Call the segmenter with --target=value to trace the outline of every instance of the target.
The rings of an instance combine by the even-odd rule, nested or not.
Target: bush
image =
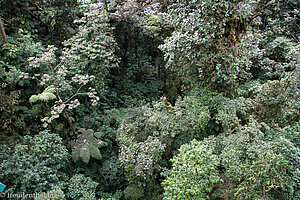
[[[136,185],[129,185],[129,187],[128,185],[124,191],[125,197],[127,199],[131,199],[136,200],[142,198],[144,195],[144,188],[142,187],[140,187]]]
[[[238,199],[276,199],[276,196],[272,196],[272,193],[276,191],[278,192],[284,190],[284,189],[289,190],[291,195],[294,193],[293,188],[291,184],[291,178],[289,175],[290,170],[287,162],[282,155],[270,152],[265,152],[267,153],[257,155],[257,160],[251,164],[241,164],[242,180],[243,180],[236,189],[235,197]]]
[[[96,186],[97,188],[98,183],[94,182],[92,179],[81,174],[76,174],[69,180],[68,185],[67,195],[69,198],[81,200],[96,200],[95,192]]]
[[[61,189],[62,188],[57,187],[53,187],[51,190],[46,193],[45,192],[43,193],[38,193],[34,199],[35,200],[64,200],[66,199],[64,193]]]
[[[60,185],[62,181],[66,180],[67,178],[66,174],[60,171],[68,164],[69,156],[67,149],[62,143],[62,139],[57,135],[48,133],[48,131],[43,131],[33,137],[29,136],[25,136],[23,142],[15,147],[15,152],[0,165],[0,177],[3,183],[7,185],[11,192],[24,192],[28,193],[41,192],[45,192],[50,190],[52,186]]]
[[[221,160],[221,167],[224,178],[229,185],[233,183],[234,187],[231,187],[228,193],[233,194],[236,199],[290,199],[294,196],[299,194],[299,170],[299,150],[296,145],[279,133],[287,131],[289,129],[277,130],[270,127],[263,123],[258,123],[257,121],[253,121],[245,126],[238,132],[229,136],[223,135],[219,135],[214,141],[219,141],[215,146],[216,152],[219,156]],[[211,140],[205,140],[205,143],[211,144]]]
[[[194,140],[190,143],[182,146],[179,150],[179,154],[171,160],[172,164],[172,168],[169,175],[166,179],[162,184],[164,188],[164,200],[179,199],[209,199],[209,194],[212,190],[214,186],[222,181],[219,175],[217,167],[219,164],[219,159],[214,155],[209,147],[201,142]]]
[[[124,143],[121,140],[121,146],[119,158],[120,163],[124,167],[128,180],[132,182],[139,180],[139,181],[150,180],[154,178],[156,170],[160,169],[159,162],[164,151],[165,147],[158,138],[149,136],[146,141],[137,143],[129,139]],[[125,140],[127,139],[121,138]]]

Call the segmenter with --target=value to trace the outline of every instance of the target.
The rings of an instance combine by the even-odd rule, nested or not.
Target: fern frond
[[[46,101],[46,102],[50,100],[56,99],[56,96],[52,93],[48,92],[44,92],[41,94],[37,96],[39,96],[39,100],[42,101]]]
[[[103,135],[102,132],[95,132],[94,135],[96,138],[99,138]]]
[[[97,159],[102,159],[102,155],[99,149],[95,147],[90,145],[89,148],[90,156]]]
[[[72,157],[75,162],[77,162],[79,158],[79,155],[80,153],[78,149],[73,149],[72,152]]]
[[[44,92],[55,93],[55,87],[54,86],[51,86],[47,87],[44,91]]]
[[[80,151],[80,156],[83,161],[83,162],[87,164],[89,162],[90,158],[90,153],[88,148],[81,148]]]
[[[38,95],[32,95],[29,100],[30,103],[33,103],[39,100],[39,99]]]
[[[56,99],[56,97],[53,93],[55,92],[55,90],[53,86],[50,86],[46,88],[41,94],[37,95],[33,95],[30,97],[29,102],[32,103],[38,101],[44,101],[48,102],[47,101]]]

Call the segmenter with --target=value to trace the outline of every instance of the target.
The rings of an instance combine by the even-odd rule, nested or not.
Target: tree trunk
[[[0,31],[2,38],[3,36],[4,44],[8,43],[7,37],[6,36],[5,31],[1,18],[0,19]]]

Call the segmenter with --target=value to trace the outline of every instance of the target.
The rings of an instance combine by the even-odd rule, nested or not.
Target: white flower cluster
[[[39,73],[34,74],[31,76],[27,73],[22,72],[19,77],[22,78],[29,78],[34,79],[39,81],[42,86],[46,85],[47,87],[53,86],[53,90],[51,93],[55,92],[58,99],[55,103],[51,110],[50,116],[48,116],[42,119],[43,125],[46,128],[54,119],[58,118],[61,113],[67,108],[71,110],[81,105],[78,99],[72,99],[78,95],[88,95],[91,100],[93,106],[97,105],[98,101],[100,100],[95,89],[90,87],[88,92],[81,92],[82,87],[86,85],[95,78],[95,76],[76,74],[70,80],[69,77],[72,73],[69,73],[70,65],[70,61],[72,65],[72,57],[71,52],[68,48],[63,49],[63,51],[59,60],[56,59],[55,52],[57,48],[53,46],[48,46],[47,50],[43,53],[41,57],[36,58],[32,57],[28,59],[30,67],[37,68],[42,65],[49,66],[49,73],[37,74]],[[62,99],[62,94],[67,90],[73,90],[73,94],[66,98],[67,99]],[[79,86],[77,90],[75,90],[75,85]]]
[[[58,49],[52,45],[50,45],[49,47],[48,45],[47,51],[44,52],[41,57],[37,58],[31,57],[28,59],[29,63],[29,66],[36,68],[40,67],[41,64],[51,64],[56,62],[57,60],[56,61],[55,51]]]
[[[68,105],[68,109],[72,109],[78,107],[80,104],[79,100],[77,99],[74,100],[70,102],[71,103],[66,105]]]
[[[49,74],[43,74],[41,78],[40,85],[45,85],[47,81],[48,82],[49,82],[51,77]]]
[[[48,124],[52,122],[52,120],[53,120],[59,117],[59,113],[60,115],[66,107],[66,104],[61,103],[63,102],[57,101],[56,101],[54,106],[53,107],[51,111],[51,115],[50,117],[46,117],[41,120],[43,122],[44,122],[43,126],[45,129],[48,125]]]
[[[20,73],[19,78],[29,78],[29,73],[21,72],[21,75]]]
[[[88,97],[91,98],[92,105],[95,106],[99,103],[97,102],[101,99],[97,96],[96,97],[97,91],[96,93],[95,89],[91,88],[89,88],[90,90],[91,91],[87,93]]]
[[[83,75],[75,74],[74,78],[73,76],[72,79],[72,80],[74,83],[85,84],[83,85],[87,84],[87,83],[95,78],[95,76],[91,75],[92,76],[87,75]]]
[[[66,66],[63,65],[59,66],[59,67],[56,73],[57,77],[62,77],[66,76],[68,71]]]

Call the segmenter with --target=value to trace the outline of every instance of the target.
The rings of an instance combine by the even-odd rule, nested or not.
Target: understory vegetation
[[[300,1],[296,0],[14,0],[0,0],[0,182],[7,186],[2,194],[42,194],[28,199],[121,200],[199,200],[203,199],[222,200],[293,200],[300,199],[300,85]]]

